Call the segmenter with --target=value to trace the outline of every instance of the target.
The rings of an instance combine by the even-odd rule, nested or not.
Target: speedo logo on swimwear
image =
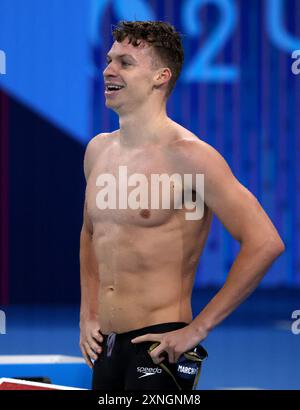
[[[158,368],[141,367],[137,367],[137,372],[143,374],[138,378],[141,378],[157,374],[162,372],[162,369]]]
[[[173,209],[186,209],[185,216],[185,220],[200,220],[204,215],[204,174],[183,174],[175,173],[170,176],[167,174],[151,174],[150,178],[141,173],[135,173],[128,176],[127,166],[119,166],[117,179],[114,175],[107,173],[100,174],[96,179],[96,186],[101,188],[96,196],[96,205],[99,210],[112,209],[129,209],[136,210],[140,209],[144,210]]]

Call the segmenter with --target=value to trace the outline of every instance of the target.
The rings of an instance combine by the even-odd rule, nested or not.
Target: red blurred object
[[[0,390],[80,390],[82,389],[77,389],[72,387],[55,385],[50,385],[52,384],[34,382],[23,380],[19,380],[7,378],[1,378],[0,381]]]
[[[51,388],[38,386],[28,385],[10,382],[5,382],[0,385],[0,390],[58,390],[55,388]]]

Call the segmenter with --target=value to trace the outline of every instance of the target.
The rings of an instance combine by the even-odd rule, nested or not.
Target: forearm
[[[255,247],[242,244],[240,251],[231,268],[225,283],[221,289],[193,321],[192,324],[202,333],[206,333],[210,331],[228,316],[254,291],[273,262],[282,252],[279,247],[270,246],[266,245],[261,247],[253,248]]]
[[[92,236],[88,232],[83,229],[81,233],[80,240],[80,274],[81,294],[81,298],[80,317],[88,318],[93,319],[97,318],[98,312],[99,279],[98,267],[93,247]]]

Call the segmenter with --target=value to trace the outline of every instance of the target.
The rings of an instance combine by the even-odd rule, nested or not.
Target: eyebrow
[[[128,54],[119,54],[121,55],[116,55],[117,58],[128,57],[132,59],[132,60],[136,62],[135,58]],[[110,56],[112,55],[107,54],[106,57],[107,59],[112,57]]]

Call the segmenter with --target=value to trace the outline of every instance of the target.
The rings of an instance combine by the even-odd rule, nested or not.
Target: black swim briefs
[[[202,362],[207,356],[205,349],[199,345],[194,349],[181,355],[177,363],[169,363],[167,356],[160,365],[154,364],[149,353],[153,349],[158,345],[154,342],[145,342],[134,344],[130,342],[134,338],[149,333],[163,333],[176,330],[187,326],[187,323],[179,322],[169,322],[146,327],[124,333],[104,335],[104,339],[101,344],[102,348],[102,352],[94,363],[93,372],[92,388],[100,390],[113,390],[117,391],[138,390],[168,390],[172,391],[185,390],[192,390],[196,388],[200,374]]]

